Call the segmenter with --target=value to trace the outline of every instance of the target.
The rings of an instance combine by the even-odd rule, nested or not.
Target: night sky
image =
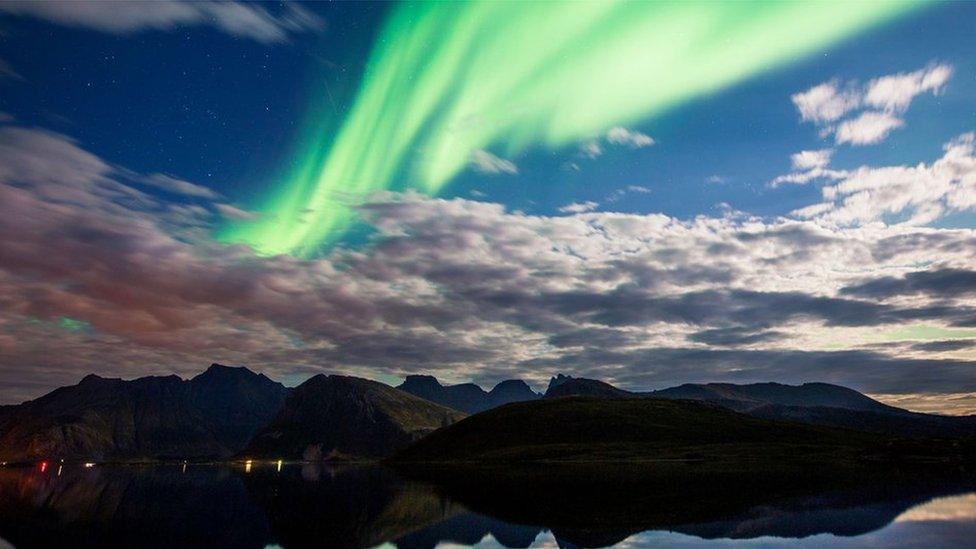
[[[152,2],[0,2],[0,403],[19,403],[94,372],[107,376],[192,375],[213,362],[244,365],[293,385],[318,372],[351,374],[393,383],[410,373],[430,373],[449,383],[524,378],[539,389],[555,373],[600,378],[628,389],[654,389],[686,382],[825,381],[849,386],[894,404],[924,411],[976,412],[976,227],[976,3],[854,2],[689,2],[253,3],[160,1]]]

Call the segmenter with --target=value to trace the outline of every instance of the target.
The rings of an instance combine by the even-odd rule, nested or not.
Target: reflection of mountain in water
[[[514,524],[471,512],[466,512],[397,539],[394,543],[398,549],[434,549],[439,544],[445,542],[463,545],[473,545],[490,535],[504,547],[513,548],[528,548],[545,529],[541,527]]]
[[[184,475],[179,466],[81,469],[77,464],[72,467],[66,466],[61,476],[56,476],[56,466],[43,473],[36,469],[0,469],[0,536],[19,548],[40,547],[263,547],[270,537],[263,513],[248,498],[239,477],[228,469],[190,467]]]
[[[279,473],[273,465],[256,465],[249,475],[226,467],[190,465],[184,473],[180,466],[82,468],[68,465],[59,477],[54,466],[50,470],[0,468],[0,537],[21,548],[118,546],[159,547],[264,547],[272,543],[288,547],[364,547],[389,542],[401,549],[431,549],[444,541],[469,546],[490,535],[504,547],[527,547],[545,530],[550,530],[562,547],[597,547],[611,545],[645,530],[668,530],[707,539],[748,539],[763,536],[794,538],[822,534],[856,536],[884,527],[907,509],[935,497],[973,489],[957,479],[927,479],[909,473],[902,476],[884,475],[886,482],[854,481],[787,486],[777,481],[759,482],[755,479],[717,483],[710,479],[636,479],[580,477],[561,486],[550,481],[533,482],[530,477],[466,475],[463,483],[449,476],[436,484],[401,479],[389,470],[378,468],[326,468],[316,465],[286,466]]]
[[[311,464],[302,467],[302,475],[279,475],[271,471],[258,471],[245,477],[245,484],[254,501],[263,508],[277,544],[287,547],[370,547],[408,534],[463,511],[461,507],[421,484],[402,481],[388,470],[375,467],[334,469]]]

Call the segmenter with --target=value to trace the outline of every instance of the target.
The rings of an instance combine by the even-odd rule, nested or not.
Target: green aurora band
[[[741,1],[623,2],[601,1],[533,2],[482,0],[469,2],[403,3],[392,11],[373,49],[357,97],[337,132],[326,132],[324,122],[306,144],[281,185],[260,208],[261,221],[231,224],[222,229],[222,241],[248,243],[258,254],[312,255],[342,235],[356,215],[350,204],[377,190],[414,188],[434,195],[469,164],[473,151],[487,148],[509,158],[532,147],[556,150],[596,137],[615,125],[639,124],[680,104],[789,63],[908,11],[917,1]]]

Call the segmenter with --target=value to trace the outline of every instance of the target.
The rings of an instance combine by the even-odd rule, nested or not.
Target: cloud
[[[820,127],[821,138],[833,134],[836,144],[867,145],[882,142],[893,130],[904,126],[904,122],[898,115],[906,111],[916,96],[928,92],[940,94],[954,71],[951,65],[931,63],[928,67],[909,73],[899,73],[876,78],[863,86],[852,81],[842,85],[836,80],[823,83],[791,97],[801,116],[801,120],[811,122]],[[862,107],[867,108],[854,118],[841,119]]]
[[[578,203],[573,203],[559,208],[558,211],[564,213],[570,213],[574,214],[592,211],[599,207],[598,202],[589,201]]]
[[[753,331],[739,327],[731,328],[720,328],[705,330],[696,333],[689,336],[690,340],[711,345],[722,346],[730,346],[734,347],[772,341],[780,339],[786,335],[780,332],[772,331]]]
[[[831,381],[882,394],[976,391],[971,360],[914,345],[925,342],[916,335],[897,336],[917,323],[945,329],[976,323],[972,298],[949,273],[976,265],[976,230],[876,225],[849,228],[792,219],[765,220],[744,215],[681,220],[662,215],[591,211],[584,215],[528,216],[495,203],[391,193],[368,196],[357,207],[372,229],[367,247],[338,247],[317,258],[257,257],[247,247],[219,245],[210,238],[217,220],[204,208],[145,194],[114,179],[119,170],[65,136],[40,130],[4,127],[0,129],[0,401],[33,397],[91,371],[125,377],[174,372],[187,375],[214,360],[250,365],[270,375],[294,379],[324,371],[374,377],[425,370],[451,382],[521,377],[541,385],[554,371],[603,377],[631,388],[649,388],[690,381]],[[58,325],[62,316],[87,323],[87,330],[71,331]],[[867,347],[886,337],[900,347]]]
[[[580,154],[585,157],[591,159],[596,158],[603,154],[603,149],[598,140],[591,140],[580,145]]]
[[[882,222],[921,225],[932,222],[948,212],[973,211],[976,207],[976,148],[973,133],[966,133],[943,145],[944,155],[931,164],[921,163],[915,166],[862,167],[842,174],[837,183],[822,188],[824,201],[792,212],[797,217],[848,226],[874,222]]]
[[[161,189],[167,192],[180,195],[210,199],[215,199],[220,198],[218,194],[212,190],[204,186],[196,184],[167,175],[157,173],[144,177],[140,182],[146,185]]]
[[[791,159],[792,167],[796,170],[808,170],[825,167],[829,164],[833,151],[832,149],[822,149],[820,150],[805,150],[791,155]]]
[[[628,194],[649,194],[653,191],[648,187],[637,185],[629,185],[627,187],[615,190],[608,195],[605,200],[610,203],[616,202]]]
[[[976,348],[976,339],[955,339],[953,340],[945,340],[916,343],[912,345],[912,349],[919,351],[932,352],[949,352],[962,350]]]
[[[654,145],[655,141],[652,137],[640,132],[618,126],[612,128],[606,132],[603,139],[608,145],[624,146],[634,149],[642,148]],[[593,139],[580,144],[579,154],[584,157],[593,159],[603,155],[604,149],[600,139]]]
[[[512,162],[494,155],[488,151],[482,150],[477,150],[472,153],[471,163],[477,172],[488,174],[518,174],[518,167]]]
[[[861,105],[861,93],[856,90],[840,90],[836,81],[820,84],[800,93],[794,94],[791,98],[801,115],[802,120],[821,124],[835,121]]]
[[[845,121],[839,124],[835,132],[835,140],[838,144],[849,143],[853,145],[862,145],[873,144],[883,141],[893,130],[904,126],[904,121],[889,113],[869,111],[863,113],[856,118]]]
[[[13,69],[11,65],[6,61],[0,58],[0,79],[7,78],[15,80],[23,80],[23,77]]]
[[[606,138],[607,142],[611,144],[628,146],[632,148],[641,148],[650,146],[654,144],[655,140],[651,137],[645,134],[622,127],[612,127],[607,133]]]
[[[791,162],[794,172],[776,177],[770,182],[770,186],[774,188],[784,184],[793,184],[802,185],[814,180],[829,179],[833,180],[845,178],[848,174],[846,171],[830,169],[828,167],[834,149],[822,149],[820,150],[807,150],[791,155]]]
[[[902,73],[886,76],[872,80],[867,87],[865,95],[865,103],[875,108],[882,109],[886,112],[904,112],[916,96],[926,92],[940,93],[953,73],[953,69],[950,65],[942,64],[936,64],[926,68],[909,73]]]
[[[968,393],[919,393],[897,394],[869,394],[870,397],[890,405],[924,413],[932,413],[952,415],[976,415],[976,393],[970,392]]]
[[[8,126],[0,128],[0,180],[38,185],[59,184],[65,183],[90,184],[105,180],[112,170],[111,166],[96,156],[79,147],[76,141],[66,136],[44,130]]]
[[[54,0],[39,2],[13,0],[0,3],[0,10],[13,14],[38,18],[60,25],[85,28],[115,34],[127,34],[150,30],[167,30],[189,26],[210,26],[228,34],[265,43],[286,42],[291,34],[318,30],[323,27],[322,19],[295,3],[289,2],[274,13],[259,4],[230,1],[211,1],[159,0],[145,3],[105,2],[94,0]]]
[[[944,268],[908,273],[901,278],[889,277],[880,277],[858,285],[846,287],[841,290],[841,294],[885,300],[897,296],[924,294],[935,297],[944,298],[959,298],[976,295],[976,271],[964,269]]]
[[[260,214],[244,210],[229,204],[218,203],[214,205],[218,212],[225,218],[238,221],[255,221],[260,218]]]

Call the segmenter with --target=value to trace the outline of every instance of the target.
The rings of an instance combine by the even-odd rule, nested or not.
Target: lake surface
[[[114,466],[52,463],[44,467],[0,467],[0,546],[27,547],[373,547],[422,548],[445,547],[921,547],[976,547],[976,487],[959,478],[921,481],[910,473],[877,482],[783,488],[775,482],[743,485],[720,482],[664,483],[655,487],[620,482],[578,487],[570,480],[556,488],[525,482],[505,486],[488,478],[441,484],[407,479],[379,467],[335,468],[304,464],[201,465]]]

